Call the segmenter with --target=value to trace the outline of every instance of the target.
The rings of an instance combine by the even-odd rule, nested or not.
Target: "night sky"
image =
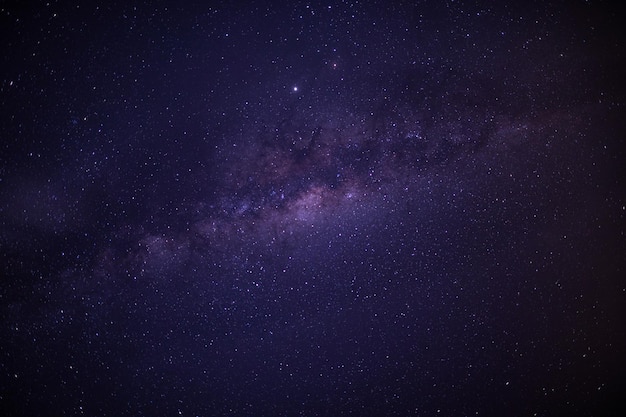
[[[120,2],[0,2],[0,416],[436,416],[622,416],[626,360],[626,81],[626,40],[623,16],[607,1],[460,2],[456,1],[343,1],[313,2]]]

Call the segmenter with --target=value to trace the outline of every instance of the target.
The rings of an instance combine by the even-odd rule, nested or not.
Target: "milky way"
[[[621,406],[625,351],[624,226],[624,38],[616,10],[596,2],[487,5],[427,2],[293,4],[277,7],[262,2],[139,6],[108,4],[75,7],[51,2],[34,12],[10,4],[1,7],[0,34],[3,53],[0,75],[0,251],[3,279],[0,288],[0,415],[404,416],[455,415],[608,415]]]

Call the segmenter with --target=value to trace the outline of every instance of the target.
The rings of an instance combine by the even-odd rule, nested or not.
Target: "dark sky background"
[[[113,2],[0,2],[0,414],[4,416],[504,416],[622,416],[626,372],[625,103],[625,18],[607,1],[462,2],[458,1],[331,1],[325,2]]]

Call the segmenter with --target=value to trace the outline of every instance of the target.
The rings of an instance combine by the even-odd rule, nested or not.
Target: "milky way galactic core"
[[[0,239],[0,414],[10,416],[86,415],[105,416],[136,415],[242,416],[621,415],[626,336],[624,136],[624,36],[621,16],[613,6],[600,2],[357,2],[204,2],[179,4],[159,1],[148,5],[49,2],[38,6],[0,5]]]

